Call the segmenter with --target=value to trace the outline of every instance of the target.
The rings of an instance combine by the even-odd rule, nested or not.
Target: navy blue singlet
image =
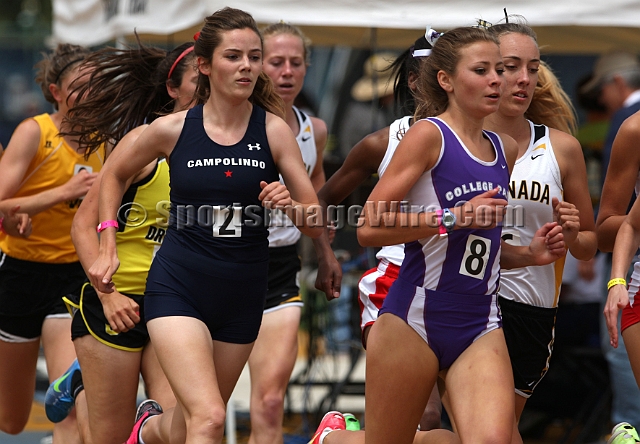
[[[175,316],[186,316],[198,319],[206,324],[214,340],[232,343],[249,343],[255,341],[260,327],[267,289],[268,259],[268,221],[263,220],[265,212],[258,198],[261,191],[260,181],[271,183],[279,179],[266,136],[265,111],[254,104],[249,124],[244,137],[234,146],[222,146],[211,140],[204,130],[201,105],[188,111],[182,132],[170,157],[171,213],[167,234],[149,270],[145,295],[145,318],[147,322],[157,318]]]
[[[258,197],[261,191],[259,184],[263,181],[270,183],[279,180],[279,175],[272,157],[266,134],[266,111],[254,105],[247,131],[242,139],[234,145],[223,146],[210,139],[203,126],[203,106],[199,105],[188,111],[182,132],[170,157],[171,215],[169,229],[162,248],[165,255],[176,244],[186,249],[210,258],[236,263],[254,263],[268,260],[268,223],[264,222],[265,211]]]

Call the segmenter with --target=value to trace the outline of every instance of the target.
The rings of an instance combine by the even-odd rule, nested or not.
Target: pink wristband
[[[444,211],[441,209],[437,209],[439,210],[436,210],[437,223],[439,231],[439,235],[446,235],[447,233],[446,229],[443,225],[442,222],[442,218]]]
[[[107,228],[111,227],[115,227],[117,229],[119,226],[117,221],[115,220],[108,220],[100,223],[98,225],[96,229],[98,233],[99,233],[106,229]]]
[[[0,233],[4,233],[5,232],[3,226],[4,217],[3,217],[1,218],[0,219]]]

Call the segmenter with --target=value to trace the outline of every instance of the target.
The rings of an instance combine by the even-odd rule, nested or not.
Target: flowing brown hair
[[[417,88],[415,95],[416,105],[415,120],[436,116],[443,113],[449,105],[448,93],[440,86],[437,77],[438,71],[443,71],[452,76],[461,57],[461,49],[476,42],[490,42],[499,45],[497,37],[482,28],[468,27],[460,27],[443,33],[434,44],[430,55],[421,61],[419,78],[416,84]]]
[[[116,145],[128,131],[145,123],[150,123],[159,116],[172,113],[175,100],[168,95],[167,86],[179,87],[185,72],[189,69],[195,69],[195,57],[192,51],[186,53],[178,62],[169,76],[170,70],[180,55],[193,46],[193,43],[185,43],[168,52],[163,49],[142,45],[139,40],[137,48],[119,49],[109,47],[99,50],[86,59],[81,68],[89,73],[88,81],[77,88],[78,96],[82,98],[69,112],[64,122],[64,131],[60,133],[74,138],[81,146],[85,147],[85,155],[92,153],[105,143]]]
[[[47,102],[52,103],[55,109],[58,110],[58,103],[49,89],[50,84],[60,85],[62,80],[71,72],[73,68],[79,64],[90,54],[90,50],[82,46],[70,44],[58,44],[53,53],[43,53],[43,59],[34,66],[36,70],[36,75],[35,80],[39,85]]]

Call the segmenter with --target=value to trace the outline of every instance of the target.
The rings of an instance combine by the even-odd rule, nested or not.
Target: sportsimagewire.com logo
[[[150,223],[166,229],[169,225],[173,225],[178,229],[194,226],[209,227],[221,226],[226,227],[255,226],[279,227],[302,226],[323,226],[330,221],[337,230],[347,226],[356,228],[365,224],[361,214],[366,205],[372,227],[383,225],[381,214],[387,212],[412,213],[432,213],[439,208],[435,207],[413,206],[406,202],[379,202],[376,209],[373,202],[366,202],[365,206],[357,205],[330,205],[324,208],[320,205],[310,206],[305,212],[302,206],[287,208],[288,217],[282,210],[272,210],[256,205],[242,206],[238,203],[226,206],[202,205],[198,207],[191,205],[177,205],[175,213],[175,224],[172,220],[170,200],[158,201],[154,210],[154,220]],[[118,220],[121,225],[133,228],[144,225],[149,219],[150,211],[138,202],[126,203],[118,209]],[[520,205],[508,205],[499,209],[503,214],[502,227],[524,227],[524,208]],[[479,206],[473,209],[464,209],[462,220],[457,221],[460,226],[470,225],[471,220],[496,211],[496,209],[486,206]],[[433,216],[427,219],[427,225],[436,227],[438,224]],[[406,219],[403,225],[410,226]]]

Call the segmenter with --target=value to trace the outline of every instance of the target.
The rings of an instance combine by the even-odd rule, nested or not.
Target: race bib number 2
[[[213,209],[214,224],[213,222],[213,237],[241,237],[242,231],[242,207],[234,206],[230,207],[224,206],[215,206]]]
[[[491,240],[489,239],[474,235],[469,235],[467,242],[464,256],[463,256],[459,272],[460,274],[481,280],[484,278],[485,272],[491,249]]]

